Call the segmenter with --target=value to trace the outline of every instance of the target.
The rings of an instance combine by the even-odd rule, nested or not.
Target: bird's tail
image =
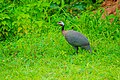
[[[84,47],[87,51],[88,49],[90,53],[92,53],[92,49],[91,49],[90,45],[84,46]]]

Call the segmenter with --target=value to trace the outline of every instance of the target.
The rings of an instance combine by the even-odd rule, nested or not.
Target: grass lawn
[[[8,39],[0,42],[0,80],[120,80],[120,28],[119,15],[114,16],[112,15],[108,16],[104,19],[100,19],[102,14],[98,11],[100,10],[96,11],[96,14],[90,11],[83,12],[81,16],[80,17],[70,16],[68,13],[64,12],[63,14],[57,13],[51,16],[45,14],[42,16],[46,18],[41,18],[42,14],[35,7],[34,11],[32,8],[37,5],[40,6],[40,1],[38,2],[25,5],[20,5],[19,7],[15,7],[15,9],[12,9],[13,14],[10,16],[17,17],[15,22],[13,22],[14,27],[18,26],[17,32],[18,32],[17,36],[11,38],[14,38],[12,39]],[[61,27],[56,23],[61,20],[64,21],[65,25],[65,29],[68,30],[72,29],[72,27],[74,27],[73,29],[80,32],[86,36],[90,42],[92,50],[91,54],[87,51],[79,48],[79,52],[78,54],[74,54],[73,55],[74,51],[73,47],[68,44],[61,32]],[[113,22],[109,22],[113,18]],[[16,37],[20,35],[20,38]],[[47,17],[47,21],[45,21],[46,19]],[[36,14],[38,15],[33,15]]]

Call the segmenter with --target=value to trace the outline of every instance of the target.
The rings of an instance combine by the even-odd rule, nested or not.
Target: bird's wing
[[[89,45],[88,39],[80,33],[72,30],[71,30],[69,31],[68,31],[66,35],[65,36],[65,37],[68,42],[69,43],[74,46],[85,46]]]

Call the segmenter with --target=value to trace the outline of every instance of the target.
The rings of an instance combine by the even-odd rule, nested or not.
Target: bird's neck
[[[62,26],[62,33],[65,37],[65,34],[68,32],[64,30],[64,26]]]
[[[62,31],[64,31],[64,25],[62,25]]]

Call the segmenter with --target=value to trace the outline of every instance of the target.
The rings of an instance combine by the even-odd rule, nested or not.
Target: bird
[[[62,27],[62,31],[61,29],[63,35],[68,43],[72,46],[73,46],[74,50],[75,48],[76,53],[78,53],[78,48],[80,47],[84,49],[89,51],[91,54],[92,52],[89,41],[88,40],[84,35],[77,31],[71,30],[64,30],[64,26],[65,26],[63,21],[60,21],[56,24],[58,24]]]

